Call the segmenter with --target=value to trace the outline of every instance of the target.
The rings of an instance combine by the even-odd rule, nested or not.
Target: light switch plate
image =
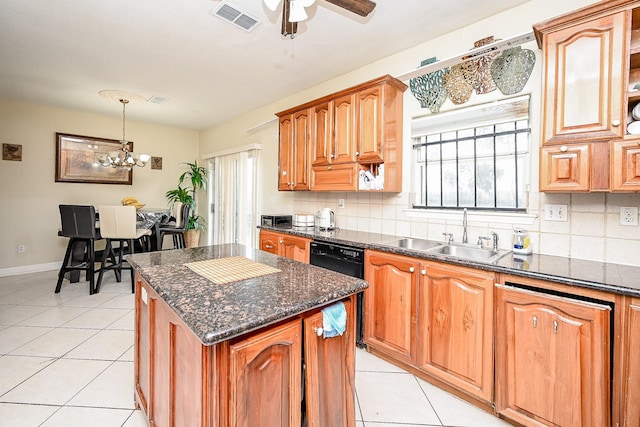
[[[548,221],[562,221],[567,222],[567,209],[568,211],[567,205],[561,204],[544,204],[544,219]]]

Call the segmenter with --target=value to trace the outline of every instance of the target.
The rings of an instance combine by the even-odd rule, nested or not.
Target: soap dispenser
[[[523,254],[527,255],[532,253],[532,248],[528,231],[520,228],[516,228],[513,232],[513,243],[512,247],[515,254]]]

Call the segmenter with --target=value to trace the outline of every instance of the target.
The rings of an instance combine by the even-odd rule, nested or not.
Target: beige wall
[[[0,212],[0,223],[4,225],[0,244],[0,274],[4,275],[39,269],[53,268],[61,262],[66,246],[66,240],[57,236],[57,230],[60,226],[58,204],[119,204],[123,196],[134,196],[150,207],[167,207],[164,192],[176,187],[178,177],[183,170],[179,163],[197,159],[199,138],[198,132],[126,120],[126,137],[134,142],[135,151],[163,157],[163,170],[151,170],[149,166],[134,170],[133,185],[115,185],[60,183],[54,182],[55,170],[55,133],[59,132],[116,139],[121,139],[122,119],[116,115],[112,117],[18,102],[0,98],[0,143],[22,144],[22,161],[0,161],[0,198],[2,205]],[[25,245],[25,253],[17,254],[18,244]]]
[[[428,114],[428,110],[422,110],[409,91],[405,92],[404,113],[404,167],[403,192],[399,194],[276,192],[277,146],[277,126],[273,113],[384,74],[398,75],[415,68],[424,59],[435,56],[441,60],[469,49],[474,41],[492,35],[497,38],[509,37],[530,31],[533,24],[593,3],[591,0],[532,0],[526,4],[379,61],[340,77],[244,115],[201,134],[201,150],[212,152],[217,145],[236,146],[259,141],[263,144],[262,170],[263,179],[261,213],[274,213],[313,212],[325,206],[335,209],[338,227],[372,232],[417,237],[442,238],[442,231],[453,232],[459,240],[461,233],[459,214],[413,214],[408,211],[412,197],[410,161],[411,157],[409,125],[412,117]],[[538,158],[540,118],[541,68],[540,52],[534,41],[523,47],[534,50],[538,56],[536,67],[523,93],[531,93],[531,145],[532,157],[529,176],[530,189],[528,211],[535,218],[487,218],[471,215],[469,235],[472,240],[494,229],[501,236],[501,247],[509,247],[513,227],[522,226],[531,231],[535,251],[540,253],[627,264],[638,264],[635,254],[640,253],[640,227],[624,227],[619,225],[618,216],[619,206],[640,206],[640,194],[600,194],[548,195],[538,192]],[[541,208],[546,203],[560,203],[569,205],[569,222],[551,222],[540,220]],[[501,95],[497,92],[485,95],[474,95],[467,105],[491,101]],[[244,132],[269,120],[274,120],[255,132]],[[346,207],[340,210],[337,205],[338,199],[345,199]],[[442,110],[453,107],[448,100]]]

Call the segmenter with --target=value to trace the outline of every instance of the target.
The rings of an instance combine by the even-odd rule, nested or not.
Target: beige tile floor
[[[98,295],[89,296],[87,283],[69,284],[66,280],[60,294],[54,294],[57,271],[0,277],[0,427],[61,426],[147,426],[143,416],[133,406],[133,336],[134,304],[128,273],[123,273],[123,281],[118,284],[110,274]],[[510,425],[492,416],[390,364],[375,357],[358,349],[356,363],[357,427],[426,426],[487,427]]]

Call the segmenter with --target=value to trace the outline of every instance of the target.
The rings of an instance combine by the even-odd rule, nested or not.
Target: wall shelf
[[[461,63],[484,56],[491,53],[499,53],[503,51],[535,40],[533,31],[506,39],[500,40],[494,42],[468,51],[453,57],[448,58],[444,60],[435,62],[405,73],[395,77],[399,80],[404,81]]]

